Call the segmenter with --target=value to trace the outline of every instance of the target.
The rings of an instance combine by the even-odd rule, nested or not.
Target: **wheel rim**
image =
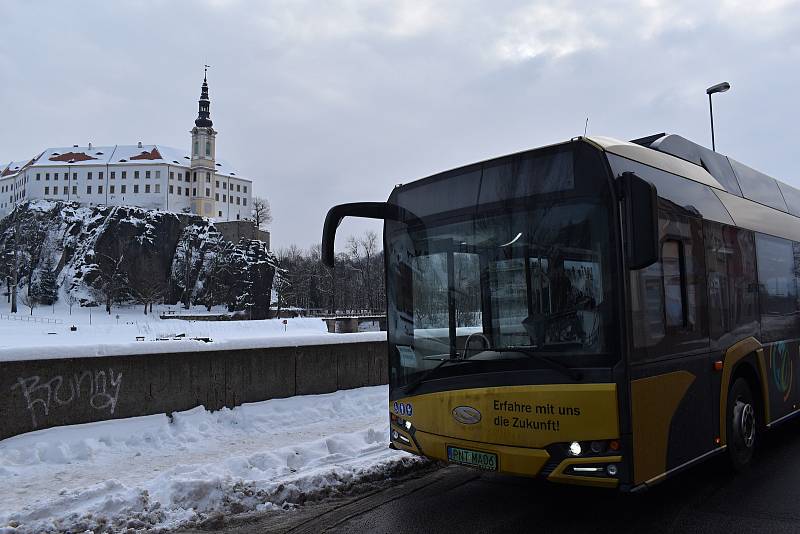
[[[736,411],[740,414],[738,424],[739,430],[743,443],[747,448],[751,448],[753,444],[755,435],[755,415],[753,407],[751,404],[737,401],[738,407],[741,409]]]

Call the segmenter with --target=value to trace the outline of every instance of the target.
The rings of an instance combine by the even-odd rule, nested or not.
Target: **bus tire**
[[[756,444],[757,424],[757,414],[753,396],[750,386],[745,378],[739,377],[734,382],[729,391],[727,401],[727,425],[726,429],[727,437],[727,448],[729,463],[735,471],[743,471],[750,465]]]

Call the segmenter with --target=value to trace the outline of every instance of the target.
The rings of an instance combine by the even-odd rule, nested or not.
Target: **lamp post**
[[[728,91],[731,87],[728,82],[723,82],[707,88],[706,92],[708,96],[709,100],[710,117],[711,123],[712,146],[712,150],[716,151],[715,150],[714,120],[713,119],[712,94],[716,93],[720,93]]]

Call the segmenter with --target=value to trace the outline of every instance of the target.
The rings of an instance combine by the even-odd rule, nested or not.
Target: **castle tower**
[[[191,172],[192,211],[197,214],[210,217],[216,215],[214,207],[215,189],[214,185],[215,163],[215,137],[217,133],[213,128],[213,124],[210,118],[210,102],[207,79],[207,67],[206,65],[199,103],[198,117],[195,121],[195,127],[191,129],[192,141]]]

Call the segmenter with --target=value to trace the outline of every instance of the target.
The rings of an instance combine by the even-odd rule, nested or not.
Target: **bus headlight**
[[[580,456],[582,452],[582,448],[579,442],[575,441],[574,441],[570,443],[569,448],[569,453],[573,456]]]

